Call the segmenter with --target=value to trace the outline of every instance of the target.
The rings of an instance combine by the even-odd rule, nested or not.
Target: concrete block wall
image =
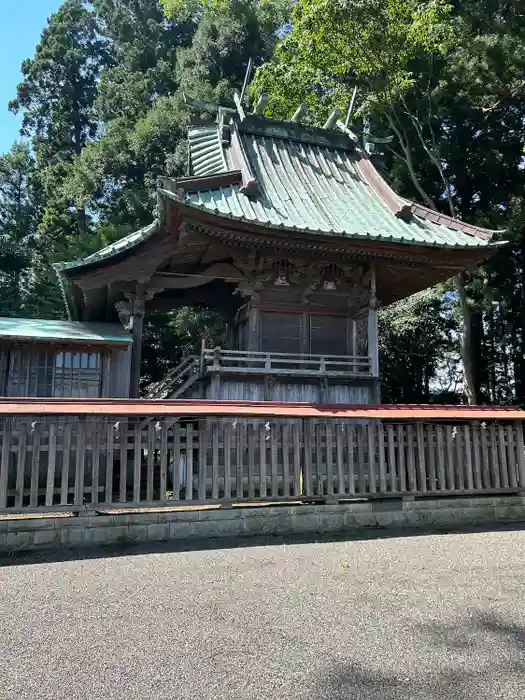
[[[298,505],[266,507],[139,512],[120,514],[81,515],[65,517],[0,518],[0,552],[37,551],[53,548],[70,548],[111,544],[123,544],[248,536],[283,535],[308,535],[352,532],[380,528],[402,528],[445,529],[473,525],[521,522],[525,523],[525,498],[521,496],[484,497],[405,501],[394,500],[345,503],[334,505]]]

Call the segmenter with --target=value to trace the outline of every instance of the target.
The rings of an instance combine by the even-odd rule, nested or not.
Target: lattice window
[[[9,371],[7,395],[16,397],[33,396],[75,398],[98,398],[101,394],[102,370],[102,354],[97,352],[58,351],[54,349],[33,351],[22,349],[14,349],[11,353],[11,359]]]
[[[54,397],[63,397],[96,398],[101,394],[102,360],[101,353],[58,352],[56,356],[55,365]]]

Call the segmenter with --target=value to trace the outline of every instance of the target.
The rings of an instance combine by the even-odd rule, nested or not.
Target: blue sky
[[[35,47],[39,40],[42,30],[46,25],[47,18],[60,7],[61,0],[0,0],[0,154],[9,149],[13,141],[18,138],[19,119],[10,113],[7,108],[8,101],[16,95],[16,87],[21,78],[20,66],[23,60],[33,56]]]

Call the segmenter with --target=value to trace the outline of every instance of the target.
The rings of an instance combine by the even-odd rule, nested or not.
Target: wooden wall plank
[[[118,433],[119,437],[119,455],[120,459],[119,470],[119,502],[124,504],[127,500],[127,483],[128,453],[129,425],[127,420],[121,420]]]
[[[496,427],[494,424],[491,424],[488,435],[490,439],[491,474],[491,480],[493,488],[501,488],[501,483],[498,453],[498,443]]]
[[[345,427],[342,423],[335,426],[336,434],[336,454],[337,468],[338,484],[337,493],[344,496],[346,492],[344,473],[344,439]]]
[[[60,505],[67,505],[68,501],[68,491],[70,466],[71,450],[71,440],[72,424],[68,422],[64,424],[63,436],[62,463]]]
[[[420,422],[416,423],[417,462],[417,479],[419,491],[423,493],[427,491],[427,468],[425,450],[425,428],[428,427]]]
[[[463,433],[465,454],[465,458],[466,486],[467,490],[472,490],[474,487],[473,462],[472,453],[471,425],[463,425]]]
[[[261,421],[259,428],[259,450],[260,472],[260,485],[259,489],[260,493],[260,497],[265,498],[267,495],[267,487],[266,464],[267,443],[266,441],[267,433],[265,424]]]
[[[525,450],[523,426],[522,422],[515,422],[516,436],[517,465],[518,469],[518,485],[521,489],[525,487]]]
[[[113,490],[114,468],[114,456],[115,434],[114,424],[110,422],[106,426],[106,443],[107,447],[106,462],[105,491],[105,503],[113,503]]]
[[[508,478],[509,487],[513,488],[517,487],[518,479],[518,469],[516,453],[516,433],[513,425],[509,425],[505,427],[506,436],[507,452]]]
[[[304,496],[313,496],[312,477],[313,479],[313,458],[315,435],[312,422],[309,418],[303,421],[303,433],[304,477]]]
[[[503,488],[509,488],[508,467],[507,454],[505,442],[506,437],[504,427],[499,424],[497,433],[498,437],[499,470],[501,477],[501,484]]]
[[[209,424],[207,420],[203,420],[198,423],[199,428],[198,443],[198,486],[197,491],[199,500],[204,501],[207,499],[206,483],[207,447],[209,442],[208,434],[209,430]]]
[[[316,445],[315,453],[316,457],[315,462],[316,486],[315,493],[320,496],[324,495],[323,463],[323,451],[324,425],[317,423],[315,426],[315,447]]]
[[[279,422],[271,423],[270,442],[270,453],[271,459],[270,463],[271,475],[271,496],[277,499],[279,492],[278,486],[279,480],[278,450],[280,439],[280,430],[281,426]]]
[[[472,439],[473,461],[474,486],[477,490],[483,488],[482,475],[481,443],[481,433],[484,429],[479,426],[472,426]]]
[[[465,490],[465,462],[464,439],[463,431],[462,431],[461,426],[455,428],[454,443],[455,450],[454,451],[455,465],[456,485],[456,489],[460,491]]]
[[[215,418],[212,423],[212,499],[219,499],[219,423]],[[254,467],[250,467],[251,470]]]
[[[333,433],[332,424],[327,422],[325,426],[326,452],[326,491],[327,495],[333,495],[334,493],[333,473],[334,467]]]
[[[366,448],[368,443],[366,425],[357,425],[356,428],[357,453],[358,461],[357,465],[358,473],[358,494],[367,494],[367,486],[366,482],[367,470]]]
[[[456,482],[454,462],[454,458],[453,429],[451,425],[444,425],[446,450],[446,471],[447,475],[448,489],[452,491],[456,489]]]
[[[436,426],[429,422],[425,427],[427,435],[427,450],[428,484],[428,488],[430,491],[434,491],[438,488],[436,468],[437,436]]]
[[[407,462],[408,484],[408,491],[413,492],[417,491],[417,482],[415,464],[415,455],[416,441],[414,438],[414,431],[412,425],[406,425],[406,450]]]
[[[290,496],[290,425],[287,420],[282,426],[282,453],[283,475],[283,497],[286,498]]]
[[[15,507],[20,509],[23,505],[23,498],[27,445],[27,438],[28,426],[26,422],[21,422],[19,425],[19,433],[17,457],[17,465],[15,489]]]
[[[74,505],[83,505],[84,489],[85,465],[86,447],[86,424],[84,420],[80,420],[76,427],[76,450],[75,471],[74,494]]]
[[[7,506],[7,499],[8,479],[10,462],[10,458],[12,446],[12,435],[13,419],[9,418],[3,418],[2,443],[2,447],[0,465],[0,509],[5,509]]]
[[[142,424],[140,420],[136,420],[133,430],[133,501],[137,503],[141,501],[141,493],[142,459],[143,452],[142,439]],[[121,489],[121,502],[126,502],[126,491]]]
[[[387,493],[387,478],[385,456],[385,435],[384,426],[380,423],[377,427],[377,442],[378,440],[377,448],[378,456],[379,478],[379,491],[382,493]]]
[[[149,502],[153,501],[154,497],[154,467],[155,445],[156,440],[155,427],[154,423],[151,420],[148,425],[147,440],[147,463],[146,486],[146,500]]]
[[[447,489],[445,464],[446,460],[444,438],[442,425],[436,425],[436,446],[437,468],[438,489],[444,491]]]
[[[482,425],[480,429],[481,447],[482,460],[481,465],[483,488],[490,488],[492,482],[491,475],[489,451],[488,440],[488,432],[486,427]]]
[[[186,466],[186,462],[181,459],[182,455],[181,445],[182,441],[182,428],[180,423],[176,422],[173,426],[172,430],[173,442],[173,453],[172,457],[173,461],[173,499],[178,502],[181,498],[181,490],[182,484],[181,482],[182,470],[184,470],[184,478],[185,480]]]
[[[406,444],[406,435],[405,426],[401,424],[396,425],[397,432],[398,460],[398,467],[399,489],[400,493],[405,493],[407,490],[407,459],[405,442]]]
[[[351,424],[347,424],[347,442],[348,464],[348,470],[349,494],[355,494],[356,490],[355,479],[356,470],[354,453],[354,449],[356,434],[355,426]]]
[[[188,423],[186,426],[185,461],[185,500],[193,500],[193,474],[194,452],[194,429],[192,424]],[[228,490],[229,488],[229,479],[228,481]]]
[[[373,494],[377,492],[377,476],[376,459],[377,437],[377,431],[375,423],[372,423],[366,426],[368,448],[367,452],[368,456],[368,491]]]
[[[301,495],[301,463],[302,465],[301,456],[301,429],[302,425],[295,421],[292,425],[293,455],[293,496],[298,497]]]
[[[244,446],[246,442],[246,426],[244,422],[237,423],[236,432],[236,498],[240,499],[244,498],[244,486],[243,482],[244,474]]]
[[[166,421],[160,423],[160,452],[159,456],[160,466],[160,492],[159,496],[161,501],[167,500],[167,485],[168,463],[168,429]]]
[[[96,504],[99,500],[99,494],[98,490],[100,478],[100,468],[101,446],[101,437],[104,425],[97,421],[91,423],[92,441],[92,478],[91,499],[91,503]]]
[[[38,421],[34,423],[32,431],[32,451],[30,485],[30,499],[29,506],[33,508],[38,506],[38,492],[41,451],[41,425]]]
[[[387,462],[390,486],[390,491],[395,493],[398,489],[397,469],[396,460],[394,426],[391,424],[387,424],[386,428],[388,449],[387,456]]]

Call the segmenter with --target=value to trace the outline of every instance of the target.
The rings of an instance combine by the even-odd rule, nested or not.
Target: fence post
[[[517,442],[516,447],[517,452],[518,474],[518,486],[524,488],[525,488],[525,452],[523,428],[523,423],[519,420],[516,424],[516,438]]]
[[[0,467],[0,508],[7,508],[7,486],[11,448],[12,426],[12,420],[9,418],[5,418],[4,422],[2,440],[2,447]]]

